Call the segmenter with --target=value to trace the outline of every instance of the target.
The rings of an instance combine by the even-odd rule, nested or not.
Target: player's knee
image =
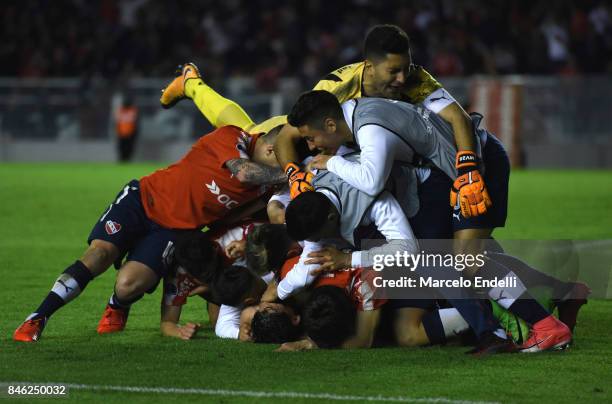
[[[405,347],[412,347],[424,345],[421,336],[419,335],[418,328],[411,326],[407,326],[398,331],[396,335],[397,342],[398,346]]]
[[[134,277],[128,275],[124,275],[120,273],[117,278],[115,286],[115,293],[120,299],[125,300],[129,300],[146,292],[148,289],[141,280]]]
[[[108,242],[100,240],[93,240],[89,247],[81,258],[81,261],[92,273],[95,276],[100,274],[110,267],[119,254],[118,249],[112,244]]]

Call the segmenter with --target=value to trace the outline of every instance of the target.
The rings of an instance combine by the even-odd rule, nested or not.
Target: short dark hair
[[[285,226],[281,224],[270,224],[266,223],[254,227],[247,236],[246,245],[246,258],[247,266],[251,271],[260,276],[265,274],[270,271],[278,271],[285,261],[291,242]]]
[[[343,115],[342,109],[338,100],[334,95],[327,91],[323,90],[314,90],[306,92],[301,95],[293,106],[290,113],[287,117],[288,123],[295,127],[306,125],[321,129],[325,118],[342,119]]]
[[[364,58],[371,60],[384,58],[388,54],[407,54],[410,50],[410,41],[408,35],[398,26],[387,24],[376,25],[369,30],[366,36],[364,44]]]
[[[319,348],[337,348],[355,332],[356,310],[344,289],[334,286],[324,286],[315,288],[304,308],[303,313],[303,326],[307,335],[316,343]]]
[[[171,254],[172,256],[170,261],[172,266],[171,271],[175,272],[180,265],[186,272],[200,281],[207,284],[211,283],[219,270],[221,266],[221,259],[218,253],[215,243],[204,233],[200,231],[186,232],[178,236],[174,244],[174,248]]]
[[[245,296],[251,289],[257,280],[256,276],[244,267],[233,265],[220,271],[214,280],[212,289],[214,298],[218,303],[230,306],[238,307],[242,305]]]
[[[251,324],[251,335],[254,342],[259,343],[282,343],[296,340],[300,334],[299,327],[293,324],[288,313],[282,312],[259,311],[254,314]]]
[[[275,141],[282,128],[286,125],[282,124],[273,128],[266,133],[262,134],[259,138],[268,144],[274,144]]]
[[[305,240],[322,228],[333,206],[330,200],[320,192],[304,192],[290,202],[286,210],[285,215],[286,224],[288,233],[291,238],[297,241]]]

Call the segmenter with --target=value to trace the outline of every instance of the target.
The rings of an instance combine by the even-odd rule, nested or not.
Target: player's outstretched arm
[[[357,311],[356,327],[356,331],[355,335],[343,343],[342,348],[345,349],[370,348],[374,340],[374,335],[380,320],[380,310],[363,311]]]
[[[162,304],[161,309],[161,317],[160,328],[162,335],[187,340],[192,339],[196,334],[201,324],[187,323],[182,326],[178,324],[180,317],[182,306],[171,306]]]
[[[238,159],[233,159],[226,162],[225,165],[240,182],[255,185],[267,185],[280,184],[286,182],[286,177],[283,171],[279,168],[265,165],[254,162],[248,159],[240,158]]]

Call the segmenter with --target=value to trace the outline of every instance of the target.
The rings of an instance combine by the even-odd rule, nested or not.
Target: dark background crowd
[[[198,63],[206,79],[212,82],[238,76],[254,77],[261,89],[273,89],[279,77],[298,76],[309,86],[328,71],[361,59],[361,43],[369,26],[379,23],[393,23],[403,28],[411,38],[414,59],[436,76],[456,76],[478,74],[546,74],[575,75],[612,73],[612,2],[596,0],[569,1],[561,0],[470,0],[392,1],[374,0],[222,0],[23,0],[19,1],[5,0],[1,4],[0,76],[34,77],[101,76],[107,78],[130,77],[167,77],[180,62],[191,61]]]

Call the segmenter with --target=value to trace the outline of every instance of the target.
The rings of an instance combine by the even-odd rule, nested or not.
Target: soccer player
[[[124,187],[95,224],[88,238],[89,246],[81,257],[65,269],[41,304],[16,330],[13,337],[17,341],[32,342],[38,340],[50,316],[81,293],[92,279],[106,271],[110,265],[126,254],[127,258],[117,275],[115,289],[98,328],[98,332],[115,331],[123,328],[131,305],[147,291],[153,289],[164,275],[163,252],[181,231],[198,229],[216,222],[229,215],[232,211],[260,198],[270,185],[284,182],[285,178],[278,165],[273,149],[274,140],[278,133],[278,128],[264,135],[249,135],[239,128],[228,126],[217,129],[196,141],[189,152],[178,162],[138,180],[133,180]]]
[[[178,238],[171,248],[165,251],[165,263],[168,269],[163,282],[163,296],[161,308],[161,330],[163,335],[185,339],[189,339],[194,336],[200,326],[192,323],[182,326],[178,325],[183,305],[187,302],[189,296],[198,295],[207,301],[207,305],[210,323],[215,328],[220,308],[214,295],[213,285],[215,277],[226,267],[233,265],[245,265],[244,256],[236,253],[236,246],[246,242],[246,238],[250,231],[260,226],[255,222],[248,220],[237,226],[228,230],[211,231],[204,233],[200,231],[191,232]]]
[[[335,96],[325,91],[312,91],[302,95],[288,117],[290,123],[299,128],[300,132],[317,147],[330,148],[352,142],[357,143],[362,152],[360,161],[350,161],[340,156],[316,156],[314,167],[327,169],[336,174],[353,186],[370,195],[376,195],[385,187],[395,160],[412,166],[417,158],[424,158],[450,178],[455,176],[456,169],[454,165],[456,149],[452,141],[451,127],[439,117],[411,104],[385,99],[367,98],[349,101],[340,105]],[[536,351],[565,346],[571,341],[571,330],[549,313],[529,295],[525,287],[521,283],[522,293],[515,294],[493,288],[488,291],[489,295],[504,307],[532,325],[532,337],[525,342],[523,349],[527,351]],[[488,259],[487,265],[477,271],[479,275],[491,278],[517,277],[506,267]],[[500,194],[504,188],[507,196],[507,172],[492,168],[488,174],[491,179],[489,183],[498,186],[505,183],[506,187],[500,186]],[[409,181],[403,192],[404,205],[413,206],[418,201]],[[485,133],[488,143],[495,139]],[[474,275],[476,268],[469,268],[469,274]],[[477,225],[471,221],[470,226],[478,229]],[[499,299],[503,292],[505,299]]]

